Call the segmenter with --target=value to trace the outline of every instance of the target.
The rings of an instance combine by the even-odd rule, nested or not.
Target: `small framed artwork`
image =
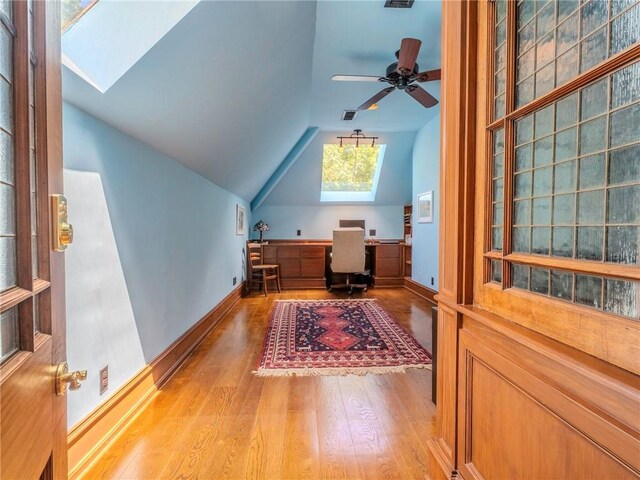
[[[245,232],[245,208],[237,204],[236,207],[236,235],[243,235]]]
[[[417,199],[418,207],[418,223],[433,223],[433,191],[429,191],[418,195]]]

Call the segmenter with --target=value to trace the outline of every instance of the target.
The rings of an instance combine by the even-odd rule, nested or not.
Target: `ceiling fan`
[[[333,75],[331,80],[340,81],[354,81],[383,82],[392,85],[384,89],[359,106],[357,110],[367,110],[396,89],[403,90],[426,108],[434,107],[439,101],[414,82],[424,82],[437,80],[441,79],[441,70],[437,69],[423,72],[419,72],[419,68],[416,62],[421,44],[420,40],[412,38],[403,38],[400,49],[395,54],[398,60],[387,67],[385,77],[352,75]]]

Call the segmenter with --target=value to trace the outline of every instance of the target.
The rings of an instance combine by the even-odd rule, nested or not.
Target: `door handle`
[[[68,221],[67,199],[62,195],[55,194],[57,195],[51,195],[52,201],[53,231],[53,248],[55,251],[62,252],[66,250],[67,246],[73,242],[73,227]]]
[[[67,362],[63,362],[58,365],[56,373],[56,396],[64,396],[68,389],[74,391],[81,388],[81,382],[87,379],[87,370],[70,372]]]

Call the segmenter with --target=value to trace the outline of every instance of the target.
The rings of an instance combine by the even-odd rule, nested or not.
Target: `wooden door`
[[[5,479],[67,478],[66,423],[66,398],[56,396],[55,387],[56,366],[65,359],[64,254],[52,250],[50,194],[62,194],[61,82],[60,77],[60,4],[56,1],[2,1],[0,5],[0,319],[0,478]]]

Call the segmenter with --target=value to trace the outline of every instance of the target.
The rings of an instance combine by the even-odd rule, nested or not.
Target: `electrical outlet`
[[[433,287],[434,283],[434,277],[431,277],[431,284]]]
[[[237,277],[234,276],[232,280],[232,284],[235,286],[237,282]]]
[[[369,232],[369,236],[376,236],[376,229],[370,229]]]
[[[301,231],[299,228],[297,231],[297,236],[301,236]]]
[[[107,365],[102,369],[100,371],[100,395],[104,394],[107,391],[108,387],[109,378],[108,377],[108,365]]]

